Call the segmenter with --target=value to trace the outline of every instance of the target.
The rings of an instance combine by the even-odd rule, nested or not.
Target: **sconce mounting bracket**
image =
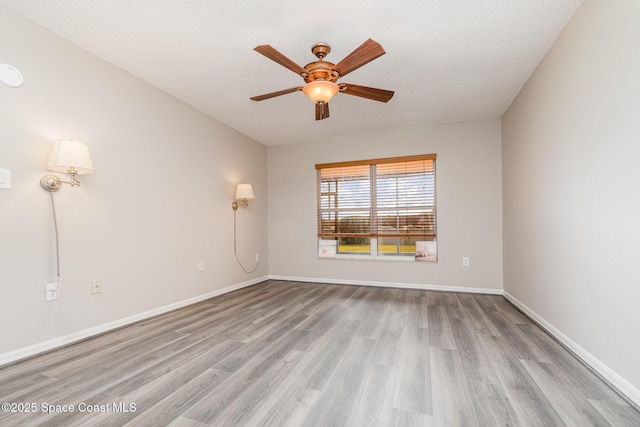
[[[236,201],[232,202],[232,209],[235,211],[237,211],[238,207],[241,206],[244,208],[248,207],[248,202],[246,199],[242,199],[241,201],[240,199],[240,204]]]
[[[40,182],[42,187],[46,190],[50,192],[55,192],[59,191],[62,186],[63,181],[56,176],[52,175],[46,175],[41,178]]]

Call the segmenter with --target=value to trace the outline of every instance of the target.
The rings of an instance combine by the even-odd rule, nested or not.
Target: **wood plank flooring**
[[[0,369],[0,402],[12,402],[21,413],[0,411],[0,426],[151,426],[501,426],[640,426],[640,414],[575,358],[500,296],[353,286],[267,281],[59,349]],[[60,406],[47,413],[45,405],[73,405],[73,413]]]

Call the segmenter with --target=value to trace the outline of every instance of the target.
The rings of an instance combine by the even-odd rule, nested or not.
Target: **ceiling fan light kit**
[[[336,84],[337,80],[349,73],[379,57],[385,53],[381,45],[370,38],[341,61],[337,65],[324,60],[331,50],[330,46],[325,43],[315,43],[310,50],[319,59],[302,67],[269,45],[258,45],[254,50],[301,76],[306,84],[301,87],[295,87],[249,98],[255,101],[260,101],[294,92],[301,91],[316,104],[316,120],[321,120],[329,117],[329,102],[338,92],[386,103],[394,96],[393,91],[367,87],[344,83]]]
[[[323,102],[328,103],[332,97],[338,93],[339,89],[338,85],[332,82],[325,80],[316,80],[308,83],[302,89],[303,93],[311,99],[315,103]]]

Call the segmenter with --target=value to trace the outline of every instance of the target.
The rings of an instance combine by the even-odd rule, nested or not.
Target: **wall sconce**
[[[81,185],[76,176],[80,174],[93,174],[94,170],[88,148],[85,144],[69,139],[55,141],[48,161],[47,168],[52,171],[65,173],[70,176],[70,181],[63,181],[58,177],[54,175],[46,175],[41,178],[40,183],[42,187],[49,192],[51,200],[55,233],[57,283],[47,285],[47,299],[52,294],[56,296],[46,300],[56,299],[59,292],[60,274],[60,258],[58,225],[53,193],[59,191],[63,183],[69,184],[73,187]]]
[[[260,260],[259,258],[259,254],[256,254],[256,264],[254,268],[250,270],[247,270],[240,260],[237,253],[237,220],[236,216],[238,208],[238,201],[240,201],[243,207],[248,207],[248,200],[254,200],[255,198],[251,184],[237,184],[235,197],[236,201],[232,202],[232,208],[234,212],[234,254],[238,263],[245,272],[246,273],[252,273],[258,268]]]
[[[40,182],[42,187],[49,192],[56,192],[61,188],[63,183],[69,184],[73,187],[80,185],[80,181],[76,178],[77,175],[88,174],[93,174],[94,171],[88,147],[83,143],[69,139],[63,140],[56,140],[52,149],[47,167],[50,171],[66,173],[70,176],[70,181],[63,181],[58,177],[54,175],[46,175],[41,178]]]
[[[248,201],[255,199],[253,191],[251,184],[238,184],[236,190],[235,199],[241,202],[243,207],[248,207]],[[235,200],[232,204],[232,208],[235,212],[238,208],[238,204]]]

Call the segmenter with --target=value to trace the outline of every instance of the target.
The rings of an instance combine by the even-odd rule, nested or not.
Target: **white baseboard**
[[[640,391],[580,346],[524,304],[504,290],[503,296],[509,301],[537,323],[551,335],[572,352],[583,362],[637,406],[640,407]]]
[[[270,275],[268,279],[290,281],[323,283],[380,287],[387,287],[407,289],[442,291],[457,292],[487,294],[502,295],[503,290],[494,288],[480,288],[421,284],[369,281],[319,278],[299,277],[288,276]]]
[[[0,366],[47,351],[57,348],[85,339],[143,320],[209,299],[210,298],[224,294],[268,280],[267,275],[259,278],[254,279],[198,296],[130,316],[70,334],[32,345],[9,352],[0,354]]]

